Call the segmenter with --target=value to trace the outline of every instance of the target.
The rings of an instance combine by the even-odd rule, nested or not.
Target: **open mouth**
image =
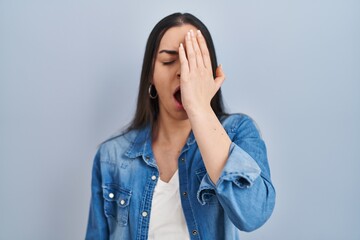
[[[181,105],[182,105],[181,94],[181,92],[180,87],[178,87],[173,95],[177,102]]]

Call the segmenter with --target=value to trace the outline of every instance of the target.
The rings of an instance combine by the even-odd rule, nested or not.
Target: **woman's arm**
[[[205,40],[201,34],[188,33],[185,38],[186,51],[181,44],[179,51],[181,66],[181,88],[183,105],[187,113],[208,174],[203,179],[199,188],[198,197],[200,203],[205,204],[204,193],[215,192],[222,207],[231,220],[240,230],[251,231],[263,225],[270,216],[273,210],[275,202],[275,191],[270,179],[270,171],[268,165],[265,145],[251,119],[243,117],[241,121],[235,121],[231,139],[211,108],[210,101],[222,84],[225,77],[221,67],[216,70],[216,79],[213,79],[210,59]]]
[[[198,112],[189,118],[190,120],[192,129],[208,174],[213,183],[217,183],[218,180],[225,165],[228,158],[231,141],[225,130],[219,121],[218,118],[213,111],[209,105],[209,109],[204,110]]]
[[[264,224],[271,215],[275,204],[275,190],[271,182],[270,171],[267,158],[266,147],[252,119],[244,115],[233,115],[228,117],[226,125],[228,133],[231,137],[232,141],[226,163],[216,184],[216,186],[206,174],[203,178],[198,191],[198,199],[201,204],[206,204],[206,194],[211,193],[216,195],[225,212],[236,226],[241,230],[246,231],[252,231]]]
[[[216,183],[225,164],[227,159],[231,141],[212,109],[210,105],[211,100],[222,84],[225,78],[224,74],[221,67],[216,70],[217,77],[214,81],[209,54],[205,40],[199,30],[196,36],[191,30],[185,37],[186,53],[182,43],[179,49],[179,53],[181,65],[181,77],[180,84],[182,96],[182,102],[190,121],[193,132],[197,142],[208,173],[212,181]]]

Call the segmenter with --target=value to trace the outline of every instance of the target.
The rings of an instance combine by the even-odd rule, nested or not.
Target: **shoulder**
[[[134,144],[143,131],[141,130],[130,130],[121,133],[112,137],[101,143],[98,150],[98,155],[99,153],[103,161],[112,161],[109,159],[116,159],[119,157],[123,156]]]
[[[128,131],[125,131],[117,135],[111,137],[103,142],[100,146],[100,148],[112,148],[120,145],[121,146],[129,144],[135,140],[139,132],[139,130],[132,130]]]
[[[233,114],[229,114],[220,118],[220,120],[223,126],[228,133],[244,133],[253,134],[259,136],[260,134],[259,128],[253,118],[250,117],[250,116],[243,113],[235,113]]]
[[[250,116],[243,113],[233,113],[235,114],[230,114],[220,117],[220,120],[222,124],[224,127],[225,128],[230,131],[235,131],[240,127],[244,127],[250,125],[255,124],[255,122]]]

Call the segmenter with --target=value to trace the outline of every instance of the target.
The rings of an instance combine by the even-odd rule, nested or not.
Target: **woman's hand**
[[[205,39],[198,29],[196,36],[192,30],[190,30],[185,37],[185,47],[181,44],[179,48],[179,54],[181,66],[181,72],[180,83],[182,104],[189,117],[194,114],[199,113],[199,111],[211,109],[210,102],[224,81],[225,77],[221,66],[217,67],[216,72],[216,77],[214,80],[212,69],[210,56]]]

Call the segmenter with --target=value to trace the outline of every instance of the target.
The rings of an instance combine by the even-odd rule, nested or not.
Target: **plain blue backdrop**
[[[117,131],[130,121],[134,113],[140,70],[147,37],[154,25],[163,17],[177,11],[193,13],[207,25],[213,36],[219,60],[228,76],[222,88],[228,111],[246,113],[255,119],[267,144],[273,182],[277,191],[277,203],[272,218],[258,231],[243,234],[244,240],[317,240],[360,239],[360,152],[360,2],[355,0],[237,1],[106,1],[84,0],[80,1],[0,0],[0,239],[61,240],[83,239],[86,227],[90,195],[91,166],[98,144]]]

